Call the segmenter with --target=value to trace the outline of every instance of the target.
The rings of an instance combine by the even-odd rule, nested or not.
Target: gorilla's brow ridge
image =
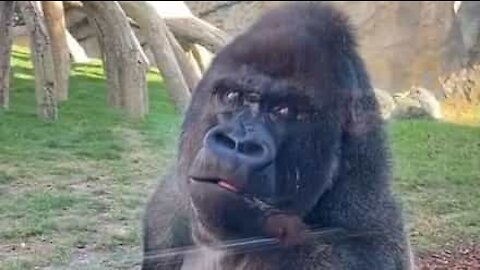
[[[305,89],[301,89],[285,81],[272,83],[273,80],[267,76],[247,76],[240,80],[233,78],[223,78],[218,80],[214,85],[213,94],[220,93],[225,91],[232,90],[238,91],[242,93],[254,93],[259,94],[261,102],[266,101],[269,103],[286,103],[301,108],[308,108],[312,110],[319,110],[320,108],[313,103],[312,98],[307,94]]]

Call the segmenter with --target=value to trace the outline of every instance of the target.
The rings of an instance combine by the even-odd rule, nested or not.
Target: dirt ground
[[[442,251],[432,252],[417,255],[417,262],[418,270],[425,270],[429,269],[442,270],[474,270],[480,269],[480,243],[474,244],[464,244],[460,245],[455,248],[451,249],[443,249]]]

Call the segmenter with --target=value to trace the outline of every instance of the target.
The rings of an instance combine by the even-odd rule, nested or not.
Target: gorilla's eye
[[[225,92],[222,98],[223,102],[227,104],[237,104],[240,102],[241,96],[240,92],[232,90]]]
[[[280,105],[282,106],[278,106],[274,107],[271,113],[272,117],[274,120],[278,120],[282,119],[285,120],[289,120],[303,122],[311,120],[314,115],[316,114],[311,113],[308,111],[304,111],[299,109],[294,106],[293,107],[286,105]]]
[[[282,116],[288,116],[289,112],[289,108],[287,107],[282,107],[278,109],[277,113]]]
[[[274,113],[275,117],[282,118],[287,118],[289,117],[291,112],[290,113],[290,108],[287,106],[276,106],[273,110],[273,115]]]
[[[237,92],[229,92],[226,96],[226,97],[228,101],[232,101],[238,99],[239,95],[239,93]]]

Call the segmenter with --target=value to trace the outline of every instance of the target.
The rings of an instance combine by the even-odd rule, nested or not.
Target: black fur
[[[213,269],[411,269],[411,254],[400,211],[392,195],[390,184],[389,150],[377,104],[362,60],[357,53],[354,35],[345,16],[326,5],[317,3],[288,5],[269,12],[246,32],[235,39],[219,53],[195,91],[183,125],[176,173],[162,181],[150,200],[145,217],[144,249],[145,253],[143,269],[181,269]],[[216,200],[215,196],[219,191],[206,189],[199,196],[207,201],[212,208],[199,204],[191,194],[197,192],[189,186],[189,172],[203,146],[205,134],[219,123],[219,109],[214,93],[217,85],[225,80],[229,82],[258,92],[270,103],[269,96],[286,96],[300,93],[308,98],[301,103],[317,109],[309,112],[309,120],[301,123],[293,121],[286,124],[265,122],[265,126],[270,130],[277,147],[274,165],[275,194],[292,197],[288,205],[274,205],[279,209],[294,213],[308,229],[327,228],[340,228],[349,233],[355,233],[357,237],[344,236],[325,244],[311,238],[297,246],[235,254],[224,251],[217,253],[205,248],[197,257],[189,255],[162,256],[169,249],[189,246],[204,247],[237,237],[262,236],[262,211],[245,210],[241,207],[222,205],[223,199]],[[221,222],[226,215],[235,216],[239,222],[232,228]]]

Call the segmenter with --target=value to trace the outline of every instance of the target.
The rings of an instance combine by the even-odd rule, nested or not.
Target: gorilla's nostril
[[[235,149],[236,147],[236,142],[229,137],[223,133],[219,133],[221,132],[217,133],[214,136],[215,141],[220,145],[230,149]]]
[[[264,149],[263,148],[260,144],[253,142],[245,142],[240,144],[239,143],[238,149],[241,153],[252,156],[257,156],[262,154]]]

